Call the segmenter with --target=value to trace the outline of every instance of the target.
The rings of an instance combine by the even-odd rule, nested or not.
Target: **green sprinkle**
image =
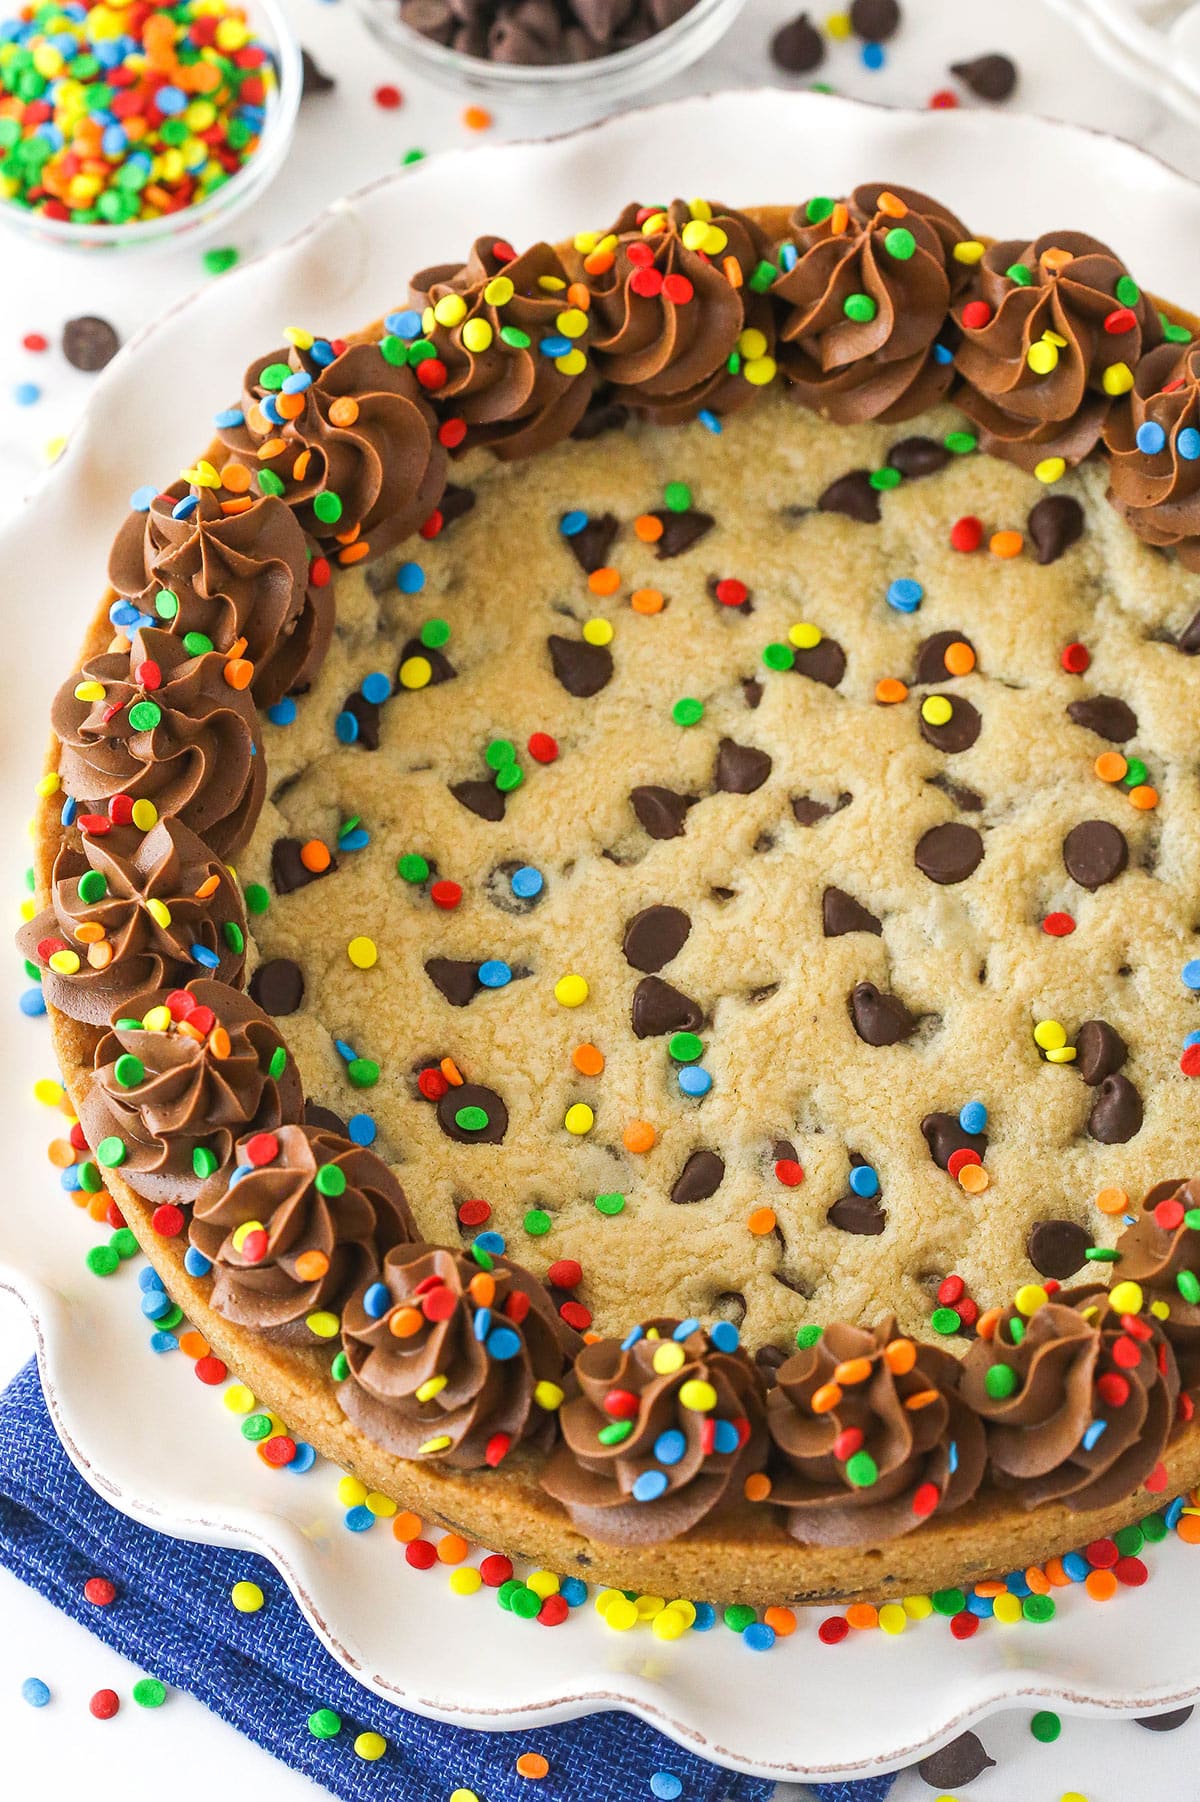
[[[814,1323],[806,1323],[798,1328],[795,1337],[795,1342],[798,1349],[809,1349],[819,1341],[823,1333],[823,1327]]]
[[[763,662],[766,667],[777,672],[787,671],[794,667],[795,653],[789,645],[779,642],[772,642],[765,647],[763,653]]]
[[[81,901],[89,904],[97,902],[104,898],[107,893],[107,881],[99,871],[88,870],[80,878],[78,884],[78,894]]]
[[[204,655],[213,651],[215,647],[212,639],[206,634],[196,631],[192,631],[185,634],[182,640],[183,645],[190,656],[197,656]]]
[[[437,357],[436,347],[425,337],[412,342],[408,348],[408,360],[411,365],[415,366],[422,362]]]
[[[807,203],[805,209],[805,216],[808,223],[813,224],[820,223],[829,217],[833,210],[835,203],[832,198],[825,196],[814,196]]]
[[[725,1607],[722,1617],[725,1626],[735,1633],[741,1633],[757,1620],[756,1609],[746,1604],[738,1604]]]
[[[128,1226],[116,1229],[110,1237],[109,1242],[110,1249],[114,1250],[120,1260],[125,1261],[137,1255],[140,1249],[136,1236]]]
[[[172,591],[164,589],[158,592],[154,600],[155,611],[158,617],[169,620],[177,616],[179,608],[179,601],[177,595]]]
[[[356,1058],[347,1063],[347,1076],[352,1086],[358,1088],[366,1088],[374,1086],[379,1081],[380,1067],[376,1061],[365,1058]]]
[[[870,486],[877,491],[883,492],[893,490],[899,486],[903,478],[900,470],[886,465],[871,472],[868,478]]]
[[[489,1116],[483,1108],[478,1106],[467,1106],[456,1110],[454,1117],[456,1125],[463,1131],[476,1132],[484,1130],[489,1123]]]
[[[249,883],[244,890],[244,898],[247,909],[252,915],[262,915],[268,910],[270,903],[270,893],[264,885],[257,883]]]
[[[944,1616],[951,1617],[963,1612],[966,1607],[966,1595],[960,1587],[933,1591],[931,1598],[935,1611]]]
[[[308,1717],[308,1728],[313,1737],[323,1740],[335,1738],[341,1731],[341,1719],[335,1711],[327,1707],[321,1707]]]
[[[1142,1519],[1139,1524],[1147,1542],[1153,1544],[1160,1543],[1166,1539],[1168,1531],[1166,1523],[1161,1514],[1153,1513]]]
[[[330,491],[322,491],[313,498],[312,505],[313,512],[318,520],[325,524],[334,524],[341,519],[343,510],[342,502],[339,496]]]
[[[138,1680],[133,1686],[131,1693],[134,1703],[141,1707],[154,1709],[162,1706],[166,1699],[166,1688],[158,1679],[147,1677]]]
[[[536,1592],[521,1584],[511,1594],[509,1604],[510,1612],[522,1619],[533,1619],[540,1611],[543,1602]]]
[[[282,1076],[287,1066],[287,1051],[283,1045],[278,1045],[273,1053],[268,1065],[268,1075],[277,1082]]]
[[[519,349],[526,349],[530,347],[531,341],[529,334],[514,326],[506,325],[501,327],[499,335],[502,342],[512,348]]]
[[[855,293],[848,296],[843,304],[843,313],[849,320],[860,323],[867,323],[873,321],[877,312],[877,306],[872,297],[864,293]]]
[[[675,512],[683,512],[689,510],[692,504],[692,492],[686,483],[674,481],[666,484],[664,491],[664,503],[669,510]]]
[[[265,467],[258,470],[257,479],[260,492],[265,495],[277,497],[283,496],[287,490],[283,479],[275,472]]]
[[[1139,1525],[1133,1523],[1113,1534],[1114,1542],[1122,1556],[1137,1556],[1143,1549],[1145,1542],[1145,1536]]]
[[[420,632],[420,641],[425,648],[438,649],[447,644],[451,636],[451,627],[445,619],[434,618],[424,622]]]
[[[144,1079],[145,1067],[141,1060],[131,1054],[122,1054],[116,1061],[113,1067],[113,1073],[116,1081],[124,1088],[134,1087]]]
[[[260,1442],[271,1436],[273,1428],[269,1416],[263,1413],[253,1413],[242,1422],[241,1429],[243,1437],[252,1442]]]
[[[610,1217],[620,1214],[625,1206],[625,1195],[615,1192],[601,1194],[596,1196],[594,1204],[596,1209],[602,1214]]]
[[[1191,1208],[1186,1211],[1184,1215],[1184,1225],[1192,1230],[1200,1230],[1200,1208]]]
[[[943,440],[945,448],[955,455],[962,455],[972,453],[977,447],[977,436],[965,430],[956,430],[948,433]]]
[[[893,259],[903,261],[911,260],[916,250],[916,241],[912,232],[905,227],[896,227],[889,230],[884,236],[884,248]]]
[[[1004,1400],[1011,1396],[1018,1388],[1018,1378],[1016,1372],[1006,1364],[998,1363],[991,1365],[985,1375],[985,1388],[989,1397],[994,1400]]]
[[[1184,343],[1190,341],[1192,334],[1188,327],[1169,320],[1165,314],[1159,314],[1165,340],[1171,343]]]
[[[118,1168],[127,1158],[127,1149],[123,1140],[114,1134],[102,1139],[96,1147],[96,1157],[99,1164],[106,1168]]]
[[[598,1431],[597,1436],[600,1443],[607,1445],[614,1445],[622,1443],[632,1432],[634,1423],[630,1420],[616,1420],[608,1423]]]
[[[153,702],[143,699],[129,708],[128,718],[130,727],[136,732],[152,732],[159,724],[162,716],[160,708]]]
[[[480,1269],[491,1272],[494,1268],[494,1260],[491,1254],[484,1248],[473,1242],[470,1248],[471,1255]]]
[[[498,771],[514,762],[516,757],[516,749],[512,742],[506,739],[494,739],[488,745],[484,753],[485,761],[492,770]]]
[[[1135,279],[1126,272],[1120,276],[1115,285],[1115,296],[1121,305],[1127,307],[1135,307],[1141,299],[1141,291]]]
[[[236,954],[241,955],[245,949],[245,936],[240,925],[234,921],[225,921],[222,927],[222,935],[228,947]]]
[[[1056,1605],[1052,1597],[1035,1593],[1022,1599],[1022,1612],[1025,1619],[1036,1624],[1047,1624],[1055,1617]]]
[[[1015,284],[1021,286],[1031,286],[1033,279],[1032,273],[1028,266],[1020,262],[1016,262],[1008,267],[1005,272],[1007,278]]]
[[[348,1357],[344,1350],[339,1350],[331,1362],[330,1372],[332,1379],[336,1382],[342,1382],[349,1374],[349,1362]]]
[[[1191,1305],[1196,1305],[1200,1300],[1200,1280],[1194,1272],[1184,1270],[1178,1273],[1176,1280],[1178,1290],[1183,1300]]]
[[[268,364],[259,372],[258,385],[270,392],[281,392],[284,383],[293,373],[289,364],[284,362]]]
[[[425,882],[430,874],[430,867],[426,859],[418,853],[401,854],[397,862],[397,871],[403,880],[413,885]]]
[[[673,1034],[668,1043],[668,1051],[671,1058],[678,1063],[689,1063],[697,1061],[702,1055],[704,1048],[702,1040],[694,1033],[682,1031]]]
[[[175,1304],[164,1314],[157,1316],[154,1321],[154,1327],[156,1331],[170,1332],[180,1325],[184,1318],[182,1310]]]
[[[421,148],[411,148],[404,153],[401,162],[403,167],[411,166],[423,160],[427,153]]]
[[[530,1236],[537,1237],[543,1236],[550,1231],[553,1223],[550,1215],[544,1209],[536,1208],[530,1210],[525,1214],[523,1222],[524,1231]]]
[[[747,285],[753,292],[761,294],[767,292],[776,278],[778,272],[775,264],[766,260],[760,260],[755,269],[748,279]]]
[[[197,1147],[192,1153],[192,1165],[195,1176],[202,1180],[206,1180],[215,1174],[218,1168],[218,1161],[214,1152],[206,1147]]]
[[[705,711],[703,702],[693,697],[683,697],[673,704],[671,714],[674,723],[679,726],[686,727],[698,724],[703,717]]]
[[[109,1276],[117,1270],[121,1261],[116,1251],[110,1245],[97,1245],[88,1250],[85,1260],[87,1267],[94,1275],[104,1277]]]
[[[1119,1262],[1120,1254],[1115,1248],[1091,1247],[1085,1251],[1085,1259],[1092,1262],[1109,1263]]]
[[[393,334],[387,334],[379,342],[380,353],[389,364],[395,367],[403,367],[407,360],[407,345],[404,340]]]
[[[203,265],[206,273],[212,276],[219,275],[234,267],[239,259],[239,252],[234,246],[212,247],[203,253]]]
[[[515,1591],[522,1586],[518,1580],[510,1578],[500,1585],[496,1592],[496,1598],[499,1605],[506,1611],[511,1611],[511,1598]]]
[[[869,1488],[877,1482],[879,1477],[878,1467],[874,1459],[866,1451],[858,1451],[847,1460],[844,1468],[847,1481],[855,1488]]]
[[[930,1319],[930,1324],[934,1331],[944,1335],[953,1335],[959,1331],[962,1323],[960,1315],[954,1308],[946,1306],[940,1306],[933,1310]]]
[[[91,1194],[99,1193],[103,1185],[97,1165],[89,1158],[79,1166],[79,1180],[81,1189],[85,1192]]]
[[[1060,1717],[1052,1711],[1042,1710],[1034,1714],[1030,1723],[1030,1731],[1035,1739],[1044,1744],[1052,1743],[1060,1736],[1062,1725]]]
[[[1020,1346],[1025,1336],[1026,1328],[1025,1321],[1018,1316],[1014,1316],[1009,1325],[1010,1342],[1015,1346]]]
[[[319,1193],[327,1197],[338,1197],[345,1193],[347,1186],[347,1181],[344,1171],[335,1163],[328,1163],[317,1170],[314,1180],[314,1186]]]
[[[518,764],[513,763],[504,766],[496,773],[496,787],[502,792],[511,792],[521,785],[524,780],[524,773]]]

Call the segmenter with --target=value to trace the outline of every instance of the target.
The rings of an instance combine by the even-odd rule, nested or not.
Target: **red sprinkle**
[[[914,1493],[912,1501],[912,1511],[920,1517],[926,1517],[935,1510],[939,1501],[939,1492],[936,1485],[931,1482],[926,1482],[919,1485]]]
[[[489,1587],[498,1588],[513,1576],[513,1566],[511,1560],[503,1554],[490,1554],[482,1559],[479,1568],[483,1583]]]
[[[458,1208],[458,1219],[463,1226],[472,1227],[481,1225],[491,1217],[491,1206],[486,1200],[479,1198],[465,1201]],[[435,1073],[423,1072],[422,1076]],[[439,1078],[444,1084],[444,1078]]]
[[[159,1237],[174,1238],[184,1230],[185,1219],[182,1209],[174,1204],[162,1204],[155,1208],[151,1218],[151,1224],[154,1231]]]
[[[848,1622],[843,1616],[832,1616],[823,1621],[818,1628],[818,1637],[824,1644],[831,1645],[839,1643],[846,1638],[850,1630]]]
[[[714,590],[716,599],[723,605],[730,607],[742,606],[748,598],[749,590],[745,583],[736,578],[729,577],[717,580]]]
[[[1181,1202],[1175,1197],[1169,1197],[1158,1203],[1153,1211],[1155,1223],[1163,1230],[1173,1231],[1183,1223],[1185,1211]]]
[[[272,1162],[279,1154],[279,1144],[275,1134],[267,1132],[259,1132],[250,1136],[245,1145],[245,1155],[247,1162],[256,1167],[261,1167]]]
[[[555,1593],[545,1598],[536,1618],[539,1623],[545,1626],[552,1627],[562,1624],[569,1614],[569,1606],[561,1594]]]
[[[804,1170],[797,1160],[787,1158],[776,1160],[774,1168],[777,1180],[784,1185],[790,1187],[797,1187],[804,1179]]]
[[[22,345],[25,350],[36,353],[45,352],[49,347],[49,341],[43,334],[36,332],[31,332],[24,335],[22,339]]]
[[[935,92],[929,99],[928,107],[933,110],[946,110],[956,108],[960,105],[958,96],[950,90],[943,89]]]
[[[1043,931],[1052,937],[1067,937],[1075,931],[1076,925],[1074,918],[1066,912],[1052,912],[1043,919]]]
[[[962,325],[968,329],[980,329],[989,323],[993,315],[992,307],[985,300],[977,299],[966,303],[962,310]]]
[[[440,443],[447,449],[454,449],[460,446],[467,436],[467,425],[464,419],[454,417],[444,420],[439,427],[437,435]]]
[[[553,1287],[564,1289],[574,1289],[582,1280],[582,1267],[576,1259],[562,1258],[552,1263],[546,1274],[546,1280]]]
[[[982,521],[974,516],[962,516],[951,527],[950,540],[952,548],[961,552],[972,552],[978,549],[983,540],[984,530]]]
[[[590,1310],[578,1301],[571,1300],[563,1303],[559,1309],[560,1316],[567,1325],[580,1332],[585,1331],[592,1323],[592,1315]]]
[[[1139,1587],[1147,1581],[1149,1573],[1146,1564],[1139,1558],[1133,1555],[1121,1557],[1115,1562],[1113,1569],[1118,1581],[1126,1586]]]
[[[548,734],[540,731],[532,733],[527,743],[529,753],[538,763],[549,764],[556,760],[559,754],[559,748],[556,740]]]
[[[1065,646],[1061,654],[1061,665],[1068,674],[1083,674],[1090,665],[1091,658],[1089,650],[1081,643],[1074,641]]]
[[[1159,1460],[1150,1476],[1146,1478],[1144,1486],[1148,1490],[1155,1493],[1160,1492],[1167,1487],[1168,1475],[1165,1465]]]
[[[280,1468],[287,1466],[295,1459],[297,1450],[296,1443],[290,1436],[279,1434],[268,1439],[262,1447],[262,1454],[266,1462],[273,1466]]]
[[[512,1442],[511,1435],[503,1432],[497,1432],[490,1437],[485,1448],[485,1462],[489,1468],[496,1468],[501,1463],[511,1447]]]
[[[420,1092],[427,1100],[438,1102],[448,1091],[449,1083],[439,1070],[430,1066],[419,1073],[417,1079],[417,1085]],[[463,1205],[477,1205],[468,1203]]]
[[[463,894],[462,886],[452,880],[442,879],[432,883],[430,890],[431,898],[438,907],[445,911],[452,911],[460,904]]]
[[[950,1274],[943,1279],[937,1290],[937,1299],[940,1305],[953,1306],[965,1295],[966,1286],[963,1278],[956,1274]]]
[[[968,1165],[978,1165],[983,1163],[979,1153],[970,1147],[962,1147],[951,1153],[947,1161],[946,1168],[951,1177],[956,1178],[961,1170]]]
[[[1137,319],[1133,310],[1127,307],[1119,307],[1106,316],[1104,323],[1105,332],[1114,335],[1121,335],[1133,330],[1137,323]]]
[[[223,1383],[227,1375],[227,1365],[219,1358],[210,1354],[199,1358],[194,1365],[195,1376],[202,1382],[210,1387]]]
[[[1084,1549],[1084,1555],[1094,1568],[1106,1569],[1115,1566],[1120,1555],[1118,1548],[1112,1538],[1102,1538],[1088,1544]]]
[[[1106,1372],[1096,1381],[1097,1392],[1108,1407],[1119,1408],[1125,1405],[1129,1398],[1130,1388],[1128,1381],[1117,1372]]]
[[[118,1712],[120,1705],[119,1699],[115,1691],[105,1688],[94,1693],[89,1701],[89,1711],[96,1719],[105,1720],[113,1718]]]
[[[383,84],[375,89],[374,96],[375,103],[380,107],[386,110],[393,110],[399,107],[402,103],[403,96],[398,88],[391,84]]]
[[[952,1636],[959,1640],[966,1640],[974,1636],[979,1626],[979,1617],[966,1610],[950,1618],[950,1629]]]
[[[424,1539],[418,1538],[409,1542],[405,1548],[405,1558],[409,1565],[422,1570],[431,1568],[437,1561],[437,1552],[433,1543]]]
[[[117,1597],[117,1588],[110,1579],[96,1575],[85,1582],[83,1593],[86,1600],[93,1605],[99,1607],[108,1607]]]
[[[1200,1076],[1200,1042],[1186,1047],[1180,1059],[1180,1069],[1185,1076],[1192,1077]]]

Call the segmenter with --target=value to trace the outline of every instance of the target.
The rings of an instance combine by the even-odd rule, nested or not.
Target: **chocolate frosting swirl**
[[[336,1313],[352,1290],[374,1277],[387,1250],[416,1238],[416,1230],[403,1191],[387,1166],[372,1152],[322,1128],[286,1123],[274,1132],[247,1135],[236,1146],[236,1165],[222,1193],[197,1201],[190,1228],[191,1243],[213,1264],[212,1305],[230,1321],[287,1342],[311,1345],[330,1335],[316,1333],[306,1323],[314,1313]]]
[[[448,372],[437,394],[438,409],[466,423],[465,448],[485,443],[504,461],[532,455],[569,436],[583,415],[595,386],[596,372],[588,357],[588,315],[572,299],[568,274],[557,252],[547,243],[537,243],[517,257],[504,242],[488,236],[477,238],[466,263],[432,266],[412,276],[409,302],[422,313],[422,331]]]
[[[257,743],[257,714],[251,695],[226,680],[226,659],[217,651],[191,656],[181,640],[156,627],[137,631],[129,648],[93,656],[60,688],[52,707],[52,726],[60,741],[59,773],[63,788],[88,812],[98,812],[117,795],[152,801],[160,816],[172,815],[193,829],[220,858],[234,854],[248,841],[261,807],[266,777],[266,758]],[[76,691],[86,685],[87,695],[81,699]]]
[[[1177,1361],[1182,1392],[1193,1400],[1200,1399],[1200,1178],[1180,1183],[1167,1182],[1150,1191],[1136,1220],[1123,1231],[1116,1245],[1120,1255],[1117,1267],[1117,1279],[1139,1284]]]
[[[1111,453],[1109,499],[1132,532],[1149,544],[1174,550],[1184,567],[1200,573],[1200,340],[1181,345],[1166,343],[1149,352],[1139,364],[1127,406],[1115,408],[1109,416],[1104,438]],[[1137,438],[1143,427],[1151,428],[1142,438],[1161,439],[1161,450],[1143,449]]]
[[[789,308],[780,327],[780,360],[792,399],[840,423],[906,420],[936,403],[948,390],[954,375],[949,350],[940,343],[952,294],[952,277],[960,282],[962,266],[953,257],[953,246],[970,238],[965,226],[937,202],[914,190],[869,184],[856,188],[848,201],[811,200],[793,213],[788,236],[776,253],[781,270],[770,291]]]
[[[376,555],[400,542],[430,517],[445,486],[446,454],[436,434],[434,414],[411,367],[390,361],[377,342],[346,346],[319,339],[307,351],[291,347],[257,359],[245,374],[241,423],[220,428],[221,440],[257,472],[260,491],[278,491],[306,529],[341,562],[358,562],[368,553]],[[281,384],[294,378],[309,385],[285,396]],[[294,417],[276,417],[280,400]]]
[[[1162,329],[1155,311],[1115,254],[1102,242],[1084,233],[1053,231],[1024,246],[1016,239],[990,245],[979,265],[973,301],[957,315],[963,334],[954,361],[966,384],[958,400],[963,412],[979,427],[981,448],[1029,470],[1051,456],[1075,465],[1097,445],[1116,395],[1128,390],[1143,353],[1159,343]],[[970,306],[988,308],[987,321],[972,325]]]
[[[777,1455],[770,1500],[789,1509],[788,1530],[800,1541],[829,1545],[868,1544],[909,1532],[936,1511],[945,1515],[971,1499],[979,1488],[986,1462],[983,1426],[958,1394],[959,1363],[949,1352],[898,1336],[894,1317],[887,1317],[872,1330],[838,1323],[827,1327],[815,1344],[797,1351],[781,1365],[768,1398],[768,1429]]]
[[[184,983],[206,964],[217,983],[239,987],[244,980],[246,919],[242,897],[230,870],[187,827],[168,815],[144,835],[131,825],[83,835],[81,843],[64,841],[56,856],[51,883],[51,905],[20,929],[17,942],[24,956],[41,966],[44,992],[48,1003],[72,1019],[101,1026],[139,994]],[[78,963],[76,969],[56,968],[52,960]]]
[[[203,633],[217,651],[228,652],[241,639],[254,670],[250,686],[259,706],[269,706],[290,689],[308,683],[321,662],[333,628],[333,603],[330,588],[309,585],[309,558],[304,533],[292,511],[277,497],[222,496],[211,487],[191,488],[182,481],[156,497],[145,512],[131,511],[114,542],[109,561],[109,580],[116,591],[176,636]],[[190,505],[179,518],[175,509]]]
[[[628,205],[608,232],[578,236],[566,260],[573,276],[590,294],[591,348],[598,369],[611,386],[609,397],[658,423],[678,423],[704,409],[728,413],[753,398],[756,387],[774,376],[773,331],[769,307],[747,308],[748,283],[769,249],[764,235],[754,221],[719,201],[674,201],[666,208]],[[755,364],[754,380],[747,379],[745,369]],[[738,348],[749,331],[748,349]]]
[[[763,1466],[767,1445],[759,1378],[742,1350],[720,1350],[699,1323],[660,1320],[638,1329],[624,1341],[605,1339],[586,1345],[576,1359],[574,1373],[580,1393],[566,1402],[559,1415],[565,1444],[556,1451],[540,1477],[543,1489],[564,1505],[576,1526],[607,1543],[648,1544],[679,1536],[722,1505],[739,1498],[744,1477]]]
[[[1102,1286],[1085,1285],[1059,1291],[1028,1318],[1013,1305],[1002,1312],[992,1338],[980,1338],[970,1348],[962,1365],[962,1396],[986,1424],[989,1468],[996,1485],[1013,1492],[1025,1509],[1058,1499],[1073,1511],[1108,1506],[1131,1495],[1155,1469],[1174,1423],[1179,1381],[1174,1355],[1150,1315],[1119,1315]],[[997,1368],[1012,1374],[998,1381]]]
[[[497,1466],[514,1446],[524,1443],[545,1452],[554,1438],[555,1415],[562,1401],[566,1358],[580,1342],[558,1317],[545,1287],[505,1257],[496,1256],[487,1270],[466,1253],[424,1244],[397,1246],[386,1255],[378,1282],[358,1290],[347,1305],[342,1334],[351,1374],[338,1393],[343,1412],[373,1440],[400,1458],[440,1461],[461,1470]]]
[[[207,977],[194,979],[185,988],[161,989],[139,995],[114,1014],[112,1028],[95,1048],[93,1077],[81,1104],[79,1117],[91,1148],[113,1136],[125,1143],[119,1171],[131,1189],[145,1198],[189,1204],[224,1187],[232,1166],[235,1140],[252,1132],[270,1131],[303,1118],[303,1095],[298,1071],[273,1021],[244,993]]]

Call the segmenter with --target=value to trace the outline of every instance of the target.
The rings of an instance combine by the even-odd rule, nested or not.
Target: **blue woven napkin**
[[[461,1786],[493,1802],[653,1802],[650,1777],[671,1771],[682,1781],[682,1802],[767,1802],[772,1785],[725,1771],[677,1747],[651,1727],[624,1713],[597,1714],[559,1726],[513,1734],[476,1732],[435,1723],[381,1701],[355,1681],[319,1644],[274,1568],[259,1556],[175,1540],[125,1518],[90,1489],[71,1465],[56,1437],[32,1361],[0,1397],[0,1563],[140,1667],[173,1687],[186,1689],[250,1739],[348,1802],[433,1802]],[[817,1786],[819,1802],[883,1802],[891,1778]],[[228,1602],[233,1584],[244,1579],[258,1583],[267,1599],[264,1610],[245,1617]],[[535,1785],[517,1775],[514,1761],[521,1751],[541,1751],[551,1765],[548,1779]],[[318,1741],[307,1728],[309,1715],[322,1706],[336,1711],[344,1725],[336,1739]],[[108,1576],[118,1588],[118,1600],[101,1609],[84,1600],[83,1585],[91,1575]],[[385,1758],[368,1764],[354,1754],[353,1739],[366,1728],[387,1738]]]

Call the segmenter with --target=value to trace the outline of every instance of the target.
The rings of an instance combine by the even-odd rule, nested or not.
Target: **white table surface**
[[[158,1802],[168,1790],[294,1802],[317,1793],[313,1785],[276,1764],[182,1693],[157,1712],[135,1708],[128,1694],[139,1672],[0,1571],[0,1792],[22,1798],[38,1786],[51,1802],[82,1792],[93,1802]],[[535,116],[495,103],[491,131],[473,134],[462,123],[463,100],[386,61],[344,1],[284,0],[302,41],[338,83],[335,92],[305,101],[291,161],[267,196],[231,226],[229,240],[245,256],[283,238],[334,197],[397,165],[406,151],[530,136],[587,122],[596,109]],[[946,65],[986,51],[1004,50],[1018,61],[1022,83],[1011,105],[1116,131],[1200,177],[1200,132],[1167,115],[1152,96],[1124,83],[1042,1],[905,0],[904,23],[881,72],[864,70],[853,42],[833,46],[819,77],[853,96],[917,105],[951,82]],[[56,347],[63,322],[77,313],[99,313],[113,322],[123,338],[205,279],[200,250],[189,247],[143,259],[82,259],[14,241],[6,244],[5,280],[0,283],[0,518],[13,509],[45,467],[45,446],[69,429],[86,403],[90,379],[69,368]],[[958,1793],[967,1802],[1057,1802],[1075,1792],[1090,1802],[1181,1802],[1192,1795],[1200,1743],[1200,1714],[1182,1730],[1160,1736],[1128,1723],[1067,1722],[1052,1748],[1032,1740],[1026,1714],[987,1722],[980,1735],[998,1765]],[[705,63],[673,84],[679,93],[776,80],[766,47],[773,29],[799,9],[796,0],[750,0],[740,22]],[[33,1339],[19,1305],[0,1295],[0,1385],[29,1357]],[[101,1686],[117,1689],[124,1705],[115,1720],[99,1723],[86,1710],[89,1696]],[[51,1706],[37,1711],[20,1700],[20,1684],[29,1674],[42,1677],[54,1692]],[[912,1771],[896,1781],[892,1802],[920,1802],[937,1794]],[[403,90],[403,106],[384,112],[371,99],[380,81],[392,81]],[[28,380],[40,385],[42,398],[30,408],[16,405],[12,388]],[[42,356],[23,351],[20,338],[31,330],[45,333],[54,348]],[[436,1802],[445,1802],[456,1783],[452,1770]],[[801,1802],[804,1791],[780,1791],[780,1802]],[[448,257],[467,248],[447,243]]]

